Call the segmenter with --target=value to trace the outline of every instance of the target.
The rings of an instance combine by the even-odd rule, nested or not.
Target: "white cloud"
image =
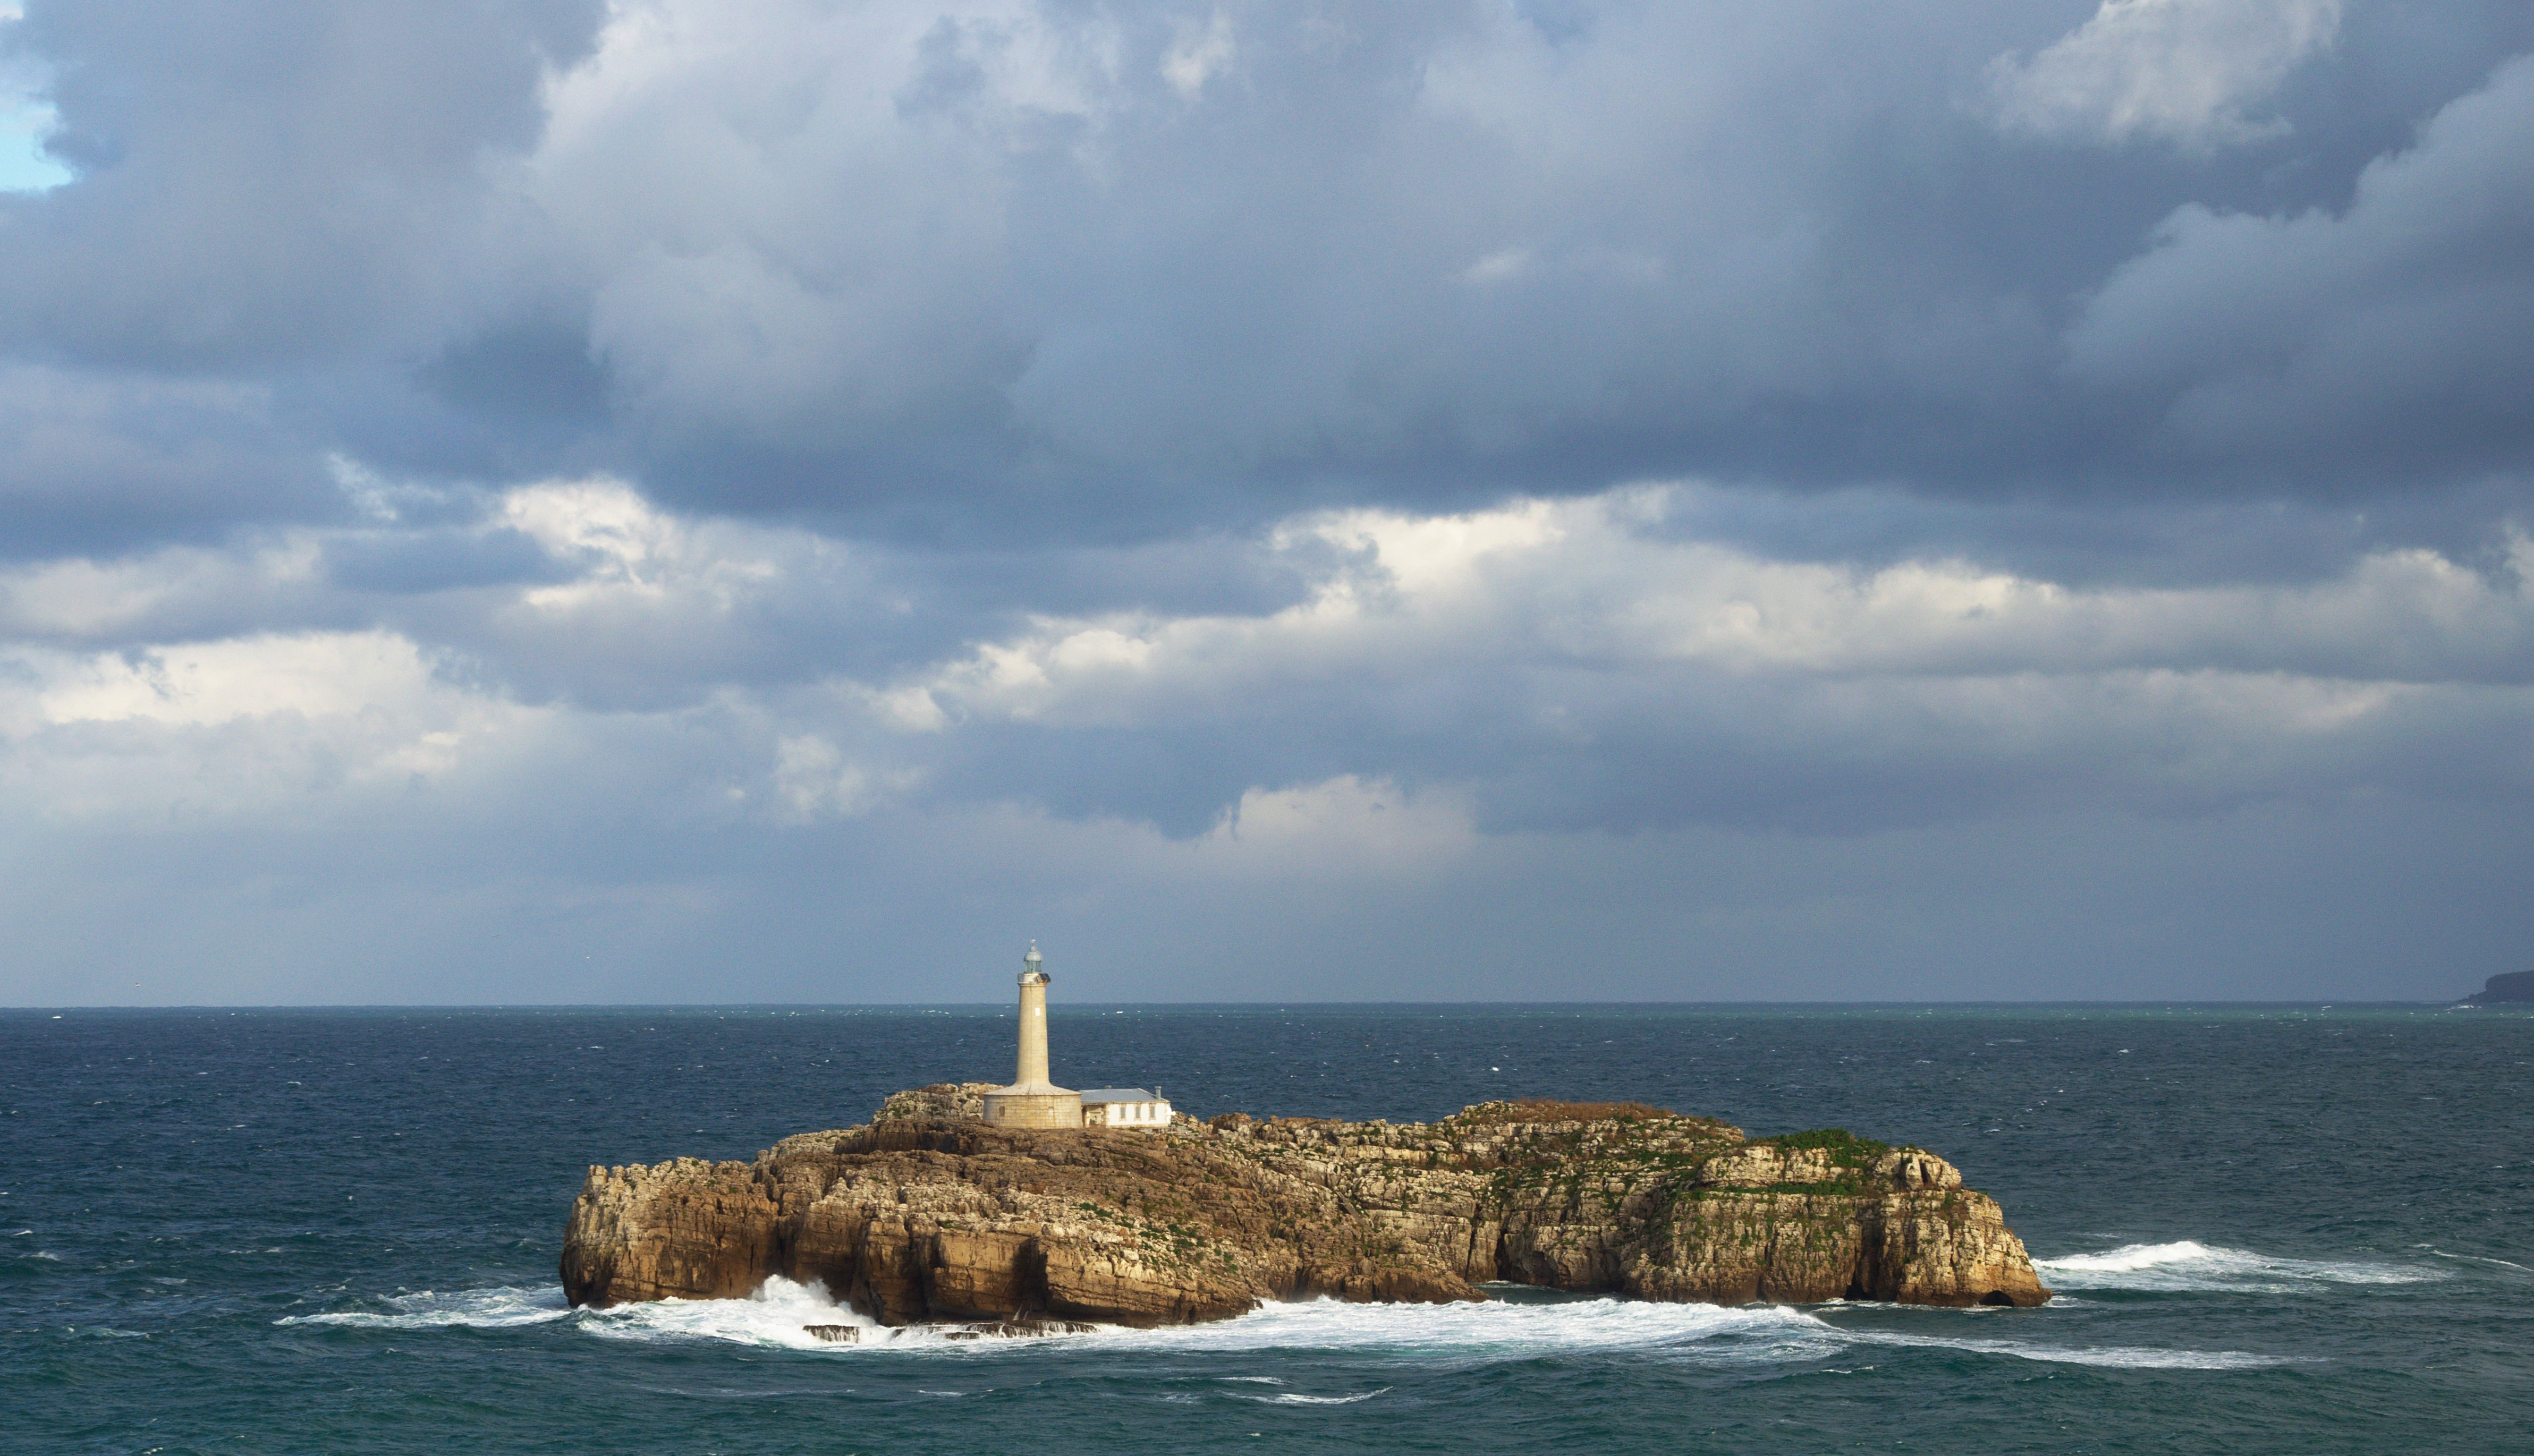
[[[1163,76],[1183,100],[1193,101],[1200,95],[1209,80],[1228,69],[1235,56],[1235,43],[1231,21],[1225,13],[1217,10],[1203,29],[1186,31],[1165,54],[1160,65]]]
[[[316,810],[326,813],[426,781],[453,780],[538,752],[554,715],[457,684],[439,674],[419,645],[395,633],[366,631],[271,634],[80,656],[26,650],[0,655],[0,797],[43,818],[154,823],[179,810],[258,823]]]
[[[2001,54],[1989,67],[1990,105],[2001,127],[2041,136],[2119,143],[2145,137],[2197,149],[2243,144],[2282,135],[2288,128],[2283,119],[2252,120],[2245,111],[2271,97],[2294,68],[2330,47],[2338,36],[2342,0],[2104,0],[2100,10],[2082,27],[2030,59]]]
[[[554,663],[566,677],[607,665],[621,683],[664,703],[690,697],[690,682],[762,651],[751,615],[807,597],[824,616],[850,618],[863,583],[853,550],[804,531],[686,518],[659,509],[621,481],[602,480],[536,484],[506,493],[494,522],[529,536],[566,574],[565,579],[492,591],[483,597],[484,627],[513,652]]]
[[[1712,492],[1653,486],[1444,515],[1357,509],[1299,515],[1250,544],[1263,573],[1299,586],[1271,610],[1041,612],[956,646],[911,637],[890,669],[803,667],[768,645],[867,630],[907,611],[834,563],[852,553],[809,531],[687,519],[608,480],[525,486],[495,498],[479,529],[527,535],[560,570],[412,599],[398,628],[263,630],[81,653],[23,645],[7,655],[0,750],[22,803],[124,814],[174,790],[247,814],[280,802],[353,801],[413,776],[491,792],[480,770],[574,778],[578,743],[630,734],[714,815],[814,825],[923,817],[955,802],[1065,803],[1068,816],[1162,814],[1225,863],[1352,862],[1385,876],[1486,837],[1515,780],[1529,798],[1583,792],[1611,762],[1651,777],[1614,823],[1669,793],[1659,816],[1770,821],[1835,764],[1901,785],[1974,779],[1999,789],[2120,803],[2141,792],[2213,803],[2438,773],[2504,791],[2522,773],[2492,747],[2534,709],[2534,550],[2521,533],[2495,545],[2513,567],[2480,571],[2426,549],[2378,551],[2318,581],[2153,588],[2074,584],[1958,557],[1922,554],[1876,566],[1790,559],[1678,531]],[[146,627],[252,577],[314,621],[344,612],[317,568],[337,538],[319,533],[277,546],[35,565],[0,582],[12,631]],[[1064,743],[1123,736],[1146,757],[1081,775]],[[1756,797],[1720,806],[1699,764],[1726,762]],[[1977,812],[1908,791],[1894,815]],[[1004,753],[1015,732],[1047,743],[1047,758]],[[452,653],[469,662],[473,687],[434,669]],[[1175,809],[1142,794],[1144,780],[1174,785]]]
[[[212,611],[230,614],[303,596],[319,582],[320,552],[315,538],[303,535],[263,546],[233,552],[175,547],[137,557],[100,561],[79,556],[40,561],[0,573],[0,637],[93,638],[147,631],[151,620],[173,612]]]
[[[1358,689],[1563,664],[1621,674],[1670,664],[1794,681],[1873,679],[1891,685],[1984,681],[1990,691],[2102,674],[2177,671],[2272,679],[2512,680],[2534,670],[2534,598],[2524,580],[2495,579],[2423,550],[2376,553],[2335,579],[2302,585],[2080,589],[1956,559],[1911,559],[1881,568],[1772,559],[1717,543],[1667,540],[1653,527],[1676,493],[1637,490],[1564,502],[1521,501],[1496,510],[1442,517],[1355,510],[1290,522],[1276,538],[1290,552],[1315,542],[1351,549],[1298,603],[1265,615],[1046,617],[910,684],[958,712],[1050,725],[1117,726],[1210,720],[1300,688],[1352,683]]]
[[[1522,275],[1530,269],[1533,260],[1531,249],[1515,247],[1490,253],[1470,265],[1461,275],[1464,282],[1480,285],[1509,281]]]
[[[1469,793],[1476,823],[1504,826],[1710,822],[1831,827],[1981,817],[2018,803],[2148,804],[2187,814],[2270,798],[2441,783],[2502,797],[2526,790],[2534,770],[2510,744],[2534,729],[2534,591],[2520,571],[2480,572],[2427,550],[2380,551],[2318,582],[2163,588],[2072,585],[1958,559],[1919,558],[1877,567],[1781,560],[1715,542],[1669,539],[1666,512],[1697,493],[1638,490],[1439,518],[1350,511],[1288,523],[1277,539],[1319,567],[1304,599],[1273,612],[1045,617],[908,680],[968,732],[999,723],[1041,733],[1136,734],[1208,760],[1230,742],[1237,763],[1309,762],[1318,775],[1339,767],[1360,784],[1407,774]],[[1352,548],[1335,560],[1303,556],[1311,543]]]
[[[1474,848],[1479,838],[1467,792],[1452,790],[1410,793],[1389,780],[1344,775],[1321,782],[1279,788],[1249,787],[1208,834],[1193,844],[1196,864],[1208,868],[1225,867],[1241,874],[1335,876],[1373,873],[1391,877],[1439,872]]]
[[[414,643],[386,633],[369,632],[260,637],[153,648],[130,655],[107,654],[85,659],[40,692],[36,701],[47,723],[148,721],[175,725],[206,726],[284,714],[310,719],[410,709],[434,693],[433,677]]]
[[[533,606],[556,608],[579,605],[608,592],[625,591],[655,598],[665,589],[664,575],[686,555],[684,528],[620,481],[600,481],[547,484],[513,490],[503,500],[503,519],[562,558],[576,558],[584,573],[570,584],[530,591],[523,599]]]
[[[776,741],[772,784],[786,817],[795,822],[861,816],[915,787],[921,781],[920,773],[882,770],[850,761],[837,745],[823,736],[811,733],[784,737]]]

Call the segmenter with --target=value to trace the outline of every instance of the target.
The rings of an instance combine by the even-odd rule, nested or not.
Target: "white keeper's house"
[[[1171,1124],[1172,1112],[1170,1102],[1155,1092],[1140,1088],[1097,1088],[1080,1092],[1084,1127],[1166,1128]]]

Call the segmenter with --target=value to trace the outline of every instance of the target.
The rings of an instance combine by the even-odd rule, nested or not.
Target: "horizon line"
[[[1464,1009],[1593,1008],[2129,1008],[2151,1007],[2230,1008],[2451,1007],[2466,1005],[2471,992],[2449,999],[2383,998],[2222,999],[2151,998],[1931,999],[1726,999],[1689,1000],[1577,999],[1553,1000],[1203,1000],[1077,1001],[1051,1008],[1051,1015],[1075,1009],[1460,1008]],[[0,1004],[0,1013],[141,1012],[327,1012],[806,1011],[1011,1011],[1006,1000],[970,1001],[767,1002],[654,1001],[593,1002],[359,1002]]]

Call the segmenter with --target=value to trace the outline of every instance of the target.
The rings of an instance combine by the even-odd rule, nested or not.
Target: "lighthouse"
[[[1044,971],[1042,958],[1033,940],[1018,978],[1018,1049],[1014,1083],[984,1093],[984,1120],[990,1125],[1014,1128],[1080,1129],[1084,1124],[1081,1094],[1053,1084],[1050,1079],[1046,1018],[1046,989],[1052,978]]]

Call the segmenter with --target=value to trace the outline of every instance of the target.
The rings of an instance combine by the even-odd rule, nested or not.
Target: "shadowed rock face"
[[[897,1094],[869,1126],[790,1137],[749,1163],[691,1160],[591,1170],[569,1219],[561,1274],[573,1305],[746,1295],[770,1275],[819,1282],[880,1323],[1063,1318],[1146,1326],[1226,1317],[1273,1299],[1434,1302],[1484,1299],[1477,1285],[1494,1280],[1677,1302],[1877,1300],[1939,1305],[2037,1305],[2048,1297],[1997,1206],[1935,1154],[1822,1132],[1753,1142],[1726,1124],[1633,1106],[1490,1102],[1428,1126],[1230,1116],[1157,1132],[996,1129],[974,1120],[979,1083]]]
[[[2497,974],[2488,978],[2484,990],[2463,998],[2463,1004],[2486,1005],[2534,1004],[2534,970]]]

